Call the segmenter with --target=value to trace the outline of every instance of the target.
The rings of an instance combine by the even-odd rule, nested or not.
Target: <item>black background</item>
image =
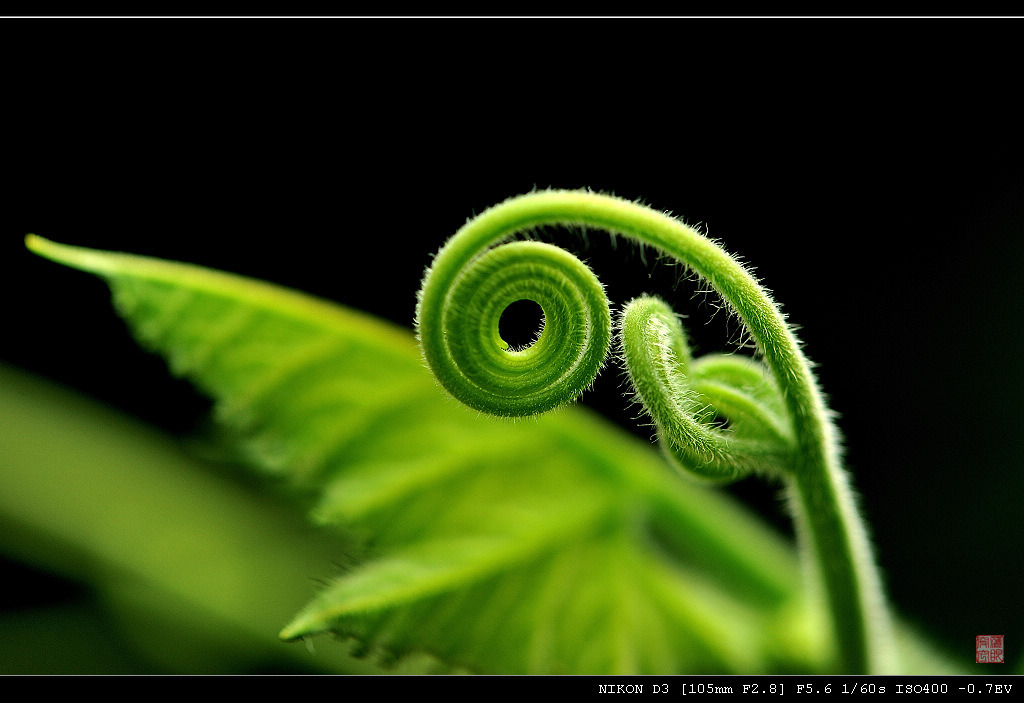
[[[1019,22],[987,20],[567,20],[9,20],[0,24],[4,67],[0,272],[4,306],[0,359],[60,381],[175,432],[189,433],[208,405],[131,341],[99,281],[34,257],[22,248],[27,231],[64,242],[190,261],[295,287],[411,326],[418,283],[431,255],[468,217],[512,195],[544,187],[586,187],[644,201],[701,225],[752,266],[799,330],[844,433],[847,459],[873,534],[889,592],[899,611],[970,665],[975,634],[1006,634],[1009,659],[1019,660],[1024,629],[1021,521],[1021,296],[1024,169],[1021,165]],[[645,267],[639,256],[595,236],[583,253],[619,305],[640,292],[659,292],[685,313],[701,350],[718,349],[734,330],[714,308],[668,266]],[[616,371],[607,371],[584,401],[645,438],[624,404]],[[787,530],[773,488],[746,481],[730,489]]]

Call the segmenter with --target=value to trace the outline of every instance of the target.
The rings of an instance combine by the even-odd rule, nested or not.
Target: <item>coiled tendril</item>
[[[512,198],[472,219],[440,249],[422,283],[417,306],[417,331],[425,359],[444,389],[468,406],[494,415],[517,416],[539,413],[576,399],[593,381],[604,362],[611,336],[610,312],[602,286],[582,262],[559,248],[534,242],[505,242],[518,232],[544,225],[582,225],[623,235],[677,259],[707,281],[720,294],[747,327],[766,363],[735,355],[711,355],[693,360],[677,317],[663,301],[645,295],[626,306],[619,321],[621,352],[636,395],[655,422],[663,449],[678,466],[713,481],[731,481],[754,471],[778,474],[788,480],[795,517],[831,615],[843,672],[883,672],[894,665],[888,618],[867,540],[840,464],[831,420],[805,356],[770,296],[745,269],[716,244],[675,219],[635,203],[591,192],[545,191]],[[510,350],[498,333],[498,322],[505,307],[521,299],[535,300],[544,312],[544,328],[535,344],[523,350]]]
[[[588,267],[571,254],[559,248],[539,242],[512,242],[485,251],[460,270],[451,282],[439,323],[443,354],[429,360],[441,382],[457,399],[476,409],[500,416],[520,416],[540,413],[575,399],[592,383],[603,364],[612,338],[609,305],[602,286]],[[512,350],[499,335],[498,325],[502,313],[510,304],[522,300],[533,300],[541,307],[544,317],[543,329],[534,344],[522,350]],[[433,342],[434,336],[422,326],[423,313],[421,308],[421,339]]]
[[[516,232],[510,227],[477,231],[474,225],[509,206],[510,202],[478,217],[446,244],[425,277],[418,310],[418,329],[426,360],[444,387],[456,398],[474,409],[501,416],[533,415],[572,402],[593,382],[607,357],[611,336],[610,307],[601,284],[583,262],[560,248],[537,242],[500,242]],[[786,467],[793,449],[792,429],[777,386],[762,365],[748,358],[719,355],[691,368],[691,354],[678,319],[663,301],[645,296],[627,305],[619,322],[622,356],[637,397],[657,425],[664,451],[681,469],[713,481],[732,481],[756,470],[776,472]],[[503,310],[520,299],[539,303],[544,315],[544,327],[534,345],[515,351],[501,338],[497,327]]]

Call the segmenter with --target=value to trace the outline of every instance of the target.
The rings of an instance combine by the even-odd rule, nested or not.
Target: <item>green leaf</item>
[[[678,480],[651,445],[640,442],[582,408],[569,408],[535,420],[514,422],[481,416],[450,401],[424,368],[411,334],[349,309],[263,283],[188,265],[64,246],[31,236],[27,243],[36,253],[106,278],[117,306],[143,345],[165,356],[174,372],[188,377],[216,401],[217,415],[229,427],[249,459],[313,498],[312,515],[322,523],[336,524],[364,539],[359,563],[324,590],[281,633],[289,639],[330,631],[359,640],[363,649],[395,658],[416,651],[433,654],[452,666],[484,673],[744,673],[824,670],[832,653],[821,637],[821,607],[802,601],[798,568],[791,547],[722,494]]]
[[[0,621],[0,670],[4,673],[121,673],[126,652],[132,669],[124,673],[201,673],[250,672],[265,666],[302,671],[371,673],[364,664],[346,657],[343,648],[320,647],[314,657],[305,648],[285,646],[276,637],[276,627],[310,597],[314,590],[308,580],[345,555],[345,540],[313,529],[278,500],[231,481],[208,464],[190,455],[169,437],[94,402],[0,364],[0,552],[45,571],[88,586],[84,601],[71,606],[9,613]]]

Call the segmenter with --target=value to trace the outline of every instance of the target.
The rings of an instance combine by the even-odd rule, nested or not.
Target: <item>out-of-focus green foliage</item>
[[[264,670],[367,671],[329,640],[313,657],[305,649],[277,642],[276,630],[316,589],[311,579],[329,572],[331,563],[345,558],[346,541],[326,531],[313,531],[278,501],[229,479],[183,451],[171,439],[103,407],[27,375],[0,366],[0,474],[0,549],[24,562],[90,586],[96,595],[89,601],[3,616],[0,665],[5,673],[121,673],[120,654],[110,651],[110,640],[126,640],[134,646],[137,658],[127,671],[205,673]],[[18,633],[38,632],[40,626],[53,632],[50,641],[40,642]],[[100,624],[104,617],[114,617],[114,632]],[[89,656],[75,659],[76,648]],[[40,660],[35,651],[50,653]]]

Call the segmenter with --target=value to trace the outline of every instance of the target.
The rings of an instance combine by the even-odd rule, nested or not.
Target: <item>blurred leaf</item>
[[[366,671],[331,643],[314,658],[304,648],[288,647],[274,637],[282,622],[316,590],[310,579],[322,575],[328,564],[345,558],[345,542],[301,523],[278,503],[220,478],[165,437],[102,407],[22,373],[0,366],[0,549],[42,569],[94,586],[122,635],[149,656],[154,672],[219,673],[271,666],[320,671]],[[41,626],[47,616],[6,614],[5,629],[32,617]],[[72,635],[63,631],[74,619],[55,630],[55,647]],[[68,648],[66,663],[74,669]]]

